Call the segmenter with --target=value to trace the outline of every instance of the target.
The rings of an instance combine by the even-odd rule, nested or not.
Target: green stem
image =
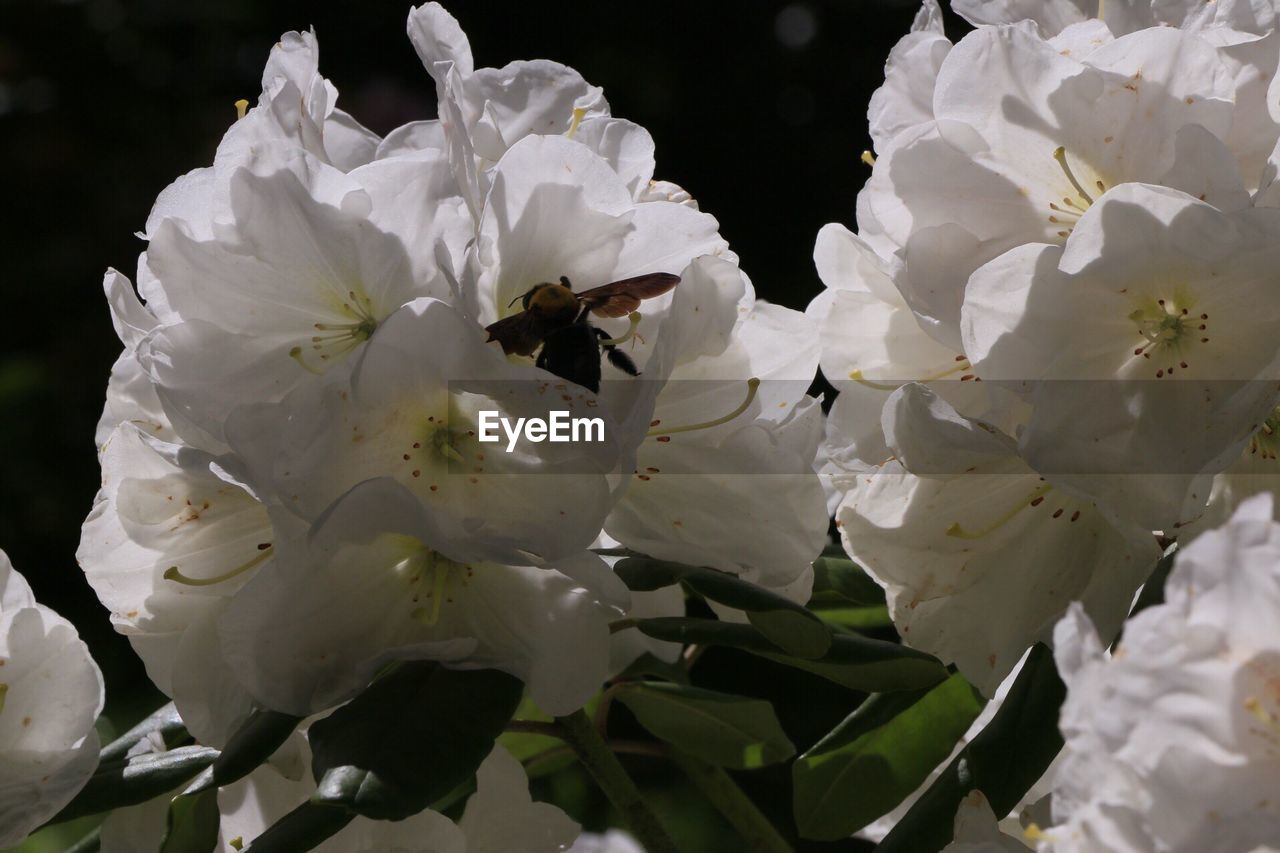
[[[579,759],[626,821],[630,830],[648,853],[675,853],[676,848],[654,814],[644,802],[635,784],[597,730],[589,717],[580,709],[569,716],[557,718],[568,744],[572,746]]]
[[[772,824],[722,768],[706,763],[681,752],[673,750],[671,756],[694,784],[713,804],[735,829],[746,844],[746,849],[763,853],[794,853],[793,849]]]

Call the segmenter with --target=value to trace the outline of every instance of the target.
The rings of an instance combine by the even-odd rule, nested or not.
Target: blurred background
[[[132,275],[143,242],[136,237],[158,192],[178,175],[208,163],[242,96],[256,103],[263,61],[281,32],[315,26],[321,48],[321,71],[340,89],[339,105],[380,135],[408,120],[435,117],[434,88],[404,34],[406,2],[167,2],[163,0],[0,0],[0,376],[0,544],[43,601],[74,622],[102,668],[107,682],[106,727],[119,732],[162,703],[124,640],[116,635],[75,564],[79,530],[99,482],[92,438],[110,365],[119,351],[100,286],[108,265]],[[614,114],[646,126],[657,142],[657,176],[683,185],[717,219],[761,297],[801,310],[819,289],[811,249],[818,229],[829,221],[853,224],[855,196],[869,172],[858,156],[869,144],[864,113],[890,47],[910,26],[917,0],[833,0],[789,3],[652,0],[644,4],[568,2],[482,3],[446,2],[470,37],[478,68],[520,59],[551,58],[572,66],[605,91]],[[706,685],[773,700],[796,746],[805,749],[849,712],[861,698],[818,679],[724,650],[711,650],[697,664]],[[561,802],[588,826],[602,826],[607,810],[584,778],[570,770],[539,782],[536,794]],[[789,827],[785,767],[741,776],[745,786]],[[679,829],[693,850],[736,850],[736,838],[713,814]],[[686,797],[670,770],[640,757],[633,768],[644,784],[671,803]],[[799,849],[860,849],[851,842]]]

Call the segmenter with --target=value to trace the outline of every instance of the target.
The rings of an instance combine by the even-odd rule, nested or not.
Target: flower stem
[[[675,853],[676,848],[654,814],[644,802],[637,788],[584,711],[580,709],[569,716],[557,718],[557,723],[562,727],[565,740],[572,746],[579,759],[616,808],[622,813],[630,829],[648,853]]]
[[[746,845],[745,849],[762,853],[795,853],[791,846],[734,781],[722,768],[709,764],[679,751],[673,750],[670,756],[735,829]]]

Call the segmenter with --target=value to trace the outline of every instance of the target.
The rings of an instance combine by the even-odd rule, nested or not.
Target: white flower
[[[973,789],[960,803],[954,821],[953,840],[943,849],[943,853],[1025,853],[1031,846],[1002,831],[989,803],[980,789]]]
[[[89,779],[98,763],[99,740],[94,725],[104,699],[102,676],[72,624],[37,602],[24,578],[14,570],[7,556],[0,550],[0,847],[10,849],[66,805]]]
[[[607,678],[609,661],[608,623],[622,614],[628,605],[627,590],[598,556],[585,551],[567,554],[537,567],[449,555],[434,549],[439,521],[403,487],[385,478],[361,484],[335,503],[303,538],[279,540],[273,570],[258,572],[230,602],[217,625],[224,658],[255,699],[265,706],[300,715],[320,711],[357,694],[389,660],[433,659],[458,668],[496,668],[523,679],[537,705],[549,713],[566,714],[582,706]]]
[[[624,831],[615,829],[609,829],[602,835],[591,833],[582,833],[566,853],[644,853],[643,849],[634,838]]]
[[[118,425],[128,422],[148,433],[166,441],[174,441],[173,427],[164,411],[154,385],[138,360],[137,347],[157,324],[156,318],[139,302],[129,278],[113,269],[107,269],[103,284],[114,327],[124,348],[112,368],[107,389],[105,406],[95,432],[95,442],[100,450]]]
[[[1108,631],[1116,629],[1124,618],[1131,597],[1160,554],[1150,534],[1049,485],[1018,457],[1013,441],[986,424],[966,419],[922,385],[906,385],[890,397],[884,411],[884,433],[895,458],[861,476],[836,513],[846,551],[886,588],[891,615],[905,642],[955,664],[966,677],[989,696],[1031,643],[1046,638],[1070,601],[1082,598]]]
[[[229,177],[232,222],[203,240],[176,218],[159,222],[144,261],[150,274],[141,291],[161,322],[138,346],[140,361],[156,383],[162,402],[185,436],[217,448],[226,414],[239,403],[276,400],[314,373],[322,373],[360,349],[386,317],[405,303],[421,295],[452,296],[445,278],[424,275],[421,266],[413,264],[401,236],[381,229],[373,214],[374,198],[357,180],[296,150],[275,146],[255,150]],[[414,169],[430,169],[430,164],[415,162]],[[369,167],[376,175],[387,163]]]
[[[654,168],[653,141],[644,129],[627,121],[611,117],[601,89],[586,82],[577,71],[549,60],[516,61],[500,69],[475,68],[470,43],[456,20],[437,3],[427,3],[410,11],[407,32],[424,65],[436,83],[440,130],[420,124],[412,135],[404,132],[396,142],[405,147],[420,143],[446,148],[461,192],[477,220],[491,185],[491,169],[517,142],[529,135],[555,135],[573,139],[608,161],[634,199],[649,190]]]
[[[1099,0],[954,0],[952,5],[956,12],[975,25],[1012,23],[1023,20],[1035,21],[1046,36],[1056,35],[1068,27],[1101,17],[1117,36],[1154,26],[1170,26],[1213,35],[1216,39],[1229,43],[1267,34],[1276,24],[1276,7],[1271,0]]]
[[[893,139],[901,132],[913,126],[934,119],[933,102],[938,73],[953,44],[944,35],[942,12],[936,0],[924,0],[914,20],[910,32],[896,43],[886,60],[884,84],[872,95],[868,110],[870,133],[877,153],[882,157],[889,151]]]
[[[825,541],[827,521],[821,484],[812,469],[823,424],[817,401],[805,396],[817,363],[817,341],[811,320],[798,312],[756,301],[749,283],[731,262],[703,257],[685,269],[650,361],[672,365],[668,380],[657,397],[651,431],[638,450],[635,475],[605,524],[606,532],[629,547],[659,558],[732,572],[769,588],[784,588],[804,576]],[[806,583],[794,595],[807,601],[809,589]]]
[[[1170,530],[1195,517],[1208,498],[1207,476],[1223,470],[1237,457],[1256,427],[1276,406],[1274,384],[1280,365],[1272,340],[1280,309],[1269,296],[1280,254],[1280,214],[1256,208],[1227,214],[1177,191],[1128,184],[1110,192],[1081,217],[1065,247],[1040,243],[1022,246],[981,267],[968,282],[963,313],[965,351],[984,380],[1034,381],[1027,396],[1033,411],[1019,444],[1029,464],[1052,482],[1107,504],[1152,529]]]
[[[253,573],[273,565],[275,533],[265,508],[206,454],[156,440],[132,424],[123,424],[112,433],[101,453],[103,484],[84,526],[77,557],[90,585],[109,612],[114,627],[126,636],[147,667],[147,674],[161,691],[173,698],[188,729],[207,745],[221,746],[252,709],[251,700],[223,662],[215,626],[218,616]]]
[[[141,236],[152,238],[163,219],[180,219],[200,237],[208,236],[215,220],[225,220],[228,206],[227,179],[245,155],[264,144],[285,143],[345,172],[372,160],[381,140],[336,106],[338,90],[318,73],[319,49],[314,31],[285,33],[271,51],[262,75],[262,91],[257,103],[233,123],[219,145],[213,166],[196,169],[178,178],[159,194]]]
[[[457,561],[550,559],[587,547],[595,538],[611,504],[612,487],[608,478],[638,440],[584,389],[573,390],[544,371],[505,359],[499,346],[486,344],[483,330],[441,301],[425,299],[409,303],[389,318],[356,361],[298,389],[278,403],[243,408],[230,420],[229,439],[259,493],[312,523],[349,489],[372,478],[389,478],[401,484],[431,516],[431,546]],[[604,442],[520,444],[514,453],[501,444],[480,442],[479,412],[490,409],[506,417],[547,416],[548,406],[570,412],[571,416],[604,418]]]
[[[1201,535],[1179,553],[1165,588],[1165,603],[1142,612],[1126,625],[1122,642],[1110,657],[1089,619],[1075,606],[1055,630],[1057,664],[1069,691],[1060,722],[1068,747],[1052,802],[1056,826],[1045,833],[1048,848],[1057,851],[1249,851],[1280,838],[1280,804],[1272,795],[1280,776],[1280,640],[1280,526],[1273,521],[1269,496],[1247,500],[1224,527]]]
[[[984,262],[1022,243],[1064,242],[1082,213],[1109,188],[1131,180],[1181,185],[1194,194],[1212,192],[1214,202],[1241,207],[1249,202],[1225,140],[1232,123],[1233,78],[1213,48],[1194,36],[1170,28],[1142,31],[1097,48],[1083,64],[1040,39],[1029,25],[980,28],[956,44],[942,64],[934,97],[934,119],[904,131],[877,162],[859,200],[860,236],[881,255],[899,254],[905,265],[897,280],[904,297],[936,340],[959,351],[959,310],[968,276]]]

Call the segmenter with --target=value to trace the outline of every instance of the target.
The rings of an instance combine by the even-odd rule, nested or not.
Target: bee
[[[634,377],[640,374],[631,358],[613,344],[608,334],[587,321],[590,314],[608,318],[619,318],[634,312],[643,300],[659,296],[673,289],[681,281],[678,276],[666,273],[652,273],[610,283],[575,294],[569,279],[561,275],[559,283],[541,282],[511,302],[522,301],[522,311],[487,326],[488,341],[500,341],[506,354],[530,356],[540,349],[536,361],[537,366],[597,393],[601,384],[601,352],[616,368]]]

